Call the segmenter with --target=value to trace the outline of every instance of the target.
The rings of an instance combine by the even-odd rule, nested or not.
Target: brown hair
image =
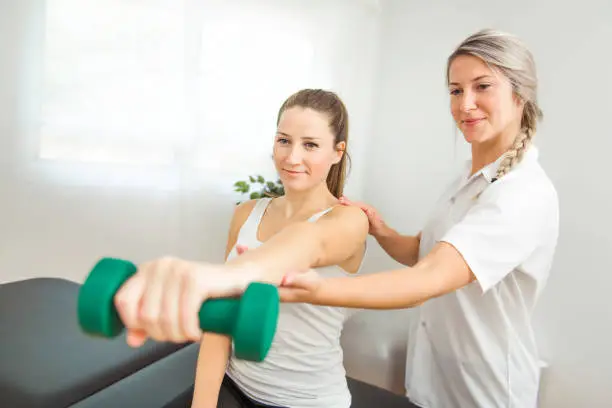
[[[494,69],[502,73],[510,82],[515,95],[523,101],[524,105],[520,132],[516,137],[512,146],[504,155],[495,177],[500,178],[508,172],[519,162],[530,145],[536,132],[538,121],[543,118],[543,114],[538,104],[537,97],[537,79],[536,68],[533,56],[524,43],[515,36],[502,32],[489,29],[484,29],[466,38],[449,57],[447,63],[447,83],[449,79],[450,64],[458,55],[470,55],[479,58]]]
[[[287,109],[294,107],[308,108],[327,115],[329,119],[329,126],[334,136],[334,146],[343,141],[348,148],[348,135],[349,123],[348,112],[344,104],[337,94],[333,92],[320,89],[302,89],[289,97],[282,105],[279,110],[277,120],[277,125],[280,120],[282,113]],[[345,149],[340,161],[332,166],[327,177],[327,186],[331,193],[337,198],[342,197],[347,171],[347,161],[350,167],[350,157]]]

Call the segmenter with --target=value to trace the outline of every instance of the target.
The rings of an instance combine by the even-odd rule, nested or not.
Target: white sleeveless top
[[[294,408],[349,408],[351,404],[351,395],[347,387],[340,336],[344,322],[356,309],[320,306],[300,303],[281,303],[277,331],[266,359],[260,363],[238,359],[232,354],[227,369],[227,374],[240,388],[246,395],[264,404]],[[270,198],[259,199],[239,232],[237,243],[252,249],[262,244],[257,238],[258,228],[264,213],[271,200]],[[337,266],[315,268],[322,277],[340,277],[352,275]],[[312,223],[331,210],[330,208],[312,216],[308,221]],[[237,256],[235,245],[227,259]]]

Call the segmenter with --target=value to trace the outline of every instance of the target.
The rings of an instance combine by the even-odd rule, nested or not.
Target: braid
[[[506,174],[517,164],[522,160],[524,154],[531,144],[533,134],[530,129],[525,129],[525,131],[520,133],[516,138],[512,148],[505,153],[504,158],[501,162],[497,170],[496,179],[500,178]]]
[[[506,174],[517,164],[522,160],[524,154],[528,149],[531,144],[536,131],[537,123],[543,116],[542,112],[534,101],[528,101],[525,105],[522,117],[521,124],[522,130],[516,138],[512,146],[504,155],[505,156],[497,170],[496,179],[500,178]]]

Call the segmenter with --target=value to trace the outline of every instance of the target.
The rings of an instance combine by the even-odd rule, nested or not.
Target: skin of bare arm
[[[421,234],[414,236],[400,234],[395,230],[387,226],[382,232],[374,236],[377,241],[384,251],[397,262],[407,266],[413,266],[418,262],[419,249]]]
[[[220,389],[231,350],[231,337],[214,333],[204,333],[201,339],[195,378],[194,393],[192,404],[192,408],[216,408]],[[226,260],[237,241],[239,230],[246,220],[255,203],[250,201],[237,206],[234,212],[230,225],[225,253]]]
[[[399,309],[417,306],[430,299],[441,296],[466,286],[475,280],[473,273],[459,252],[451,245],[445,242],[441,242],[433,248],[431,252],[414,266],[350,278],[336,278],[320,279],[311,275],[294,275],[287,280],[286,287],[281,288],[281,299],[286,302],[303,302],[320,305],[375,309]]]

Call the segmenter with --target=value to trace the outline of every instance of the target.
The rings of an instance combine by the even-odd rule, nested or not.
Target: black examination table
[[[128,407],[169,408],[190,407],[190,391],[193,385],[198,349],[196,344],[176,344],[149,342],[140,348],[133,349],[126,345],[124,335],[111,340],[92,338],[82,333],[77,325],[76,300],[80,284],[56,278],[35,278],[0,285],[0,407],[13,408],[91,408]],[[355,408],[375,407],[402,408],[414,407],[404,398],[357,380],[349,379]]]

